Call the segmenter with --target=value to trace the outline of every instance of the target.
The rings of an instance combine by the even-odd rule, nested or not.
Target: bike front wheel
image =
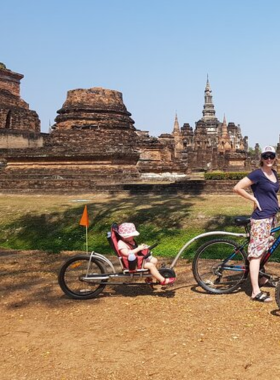
[[[97,297],[107,285],[103,283],[106,282],[105,269],[101,262],[92,257],[91,259],[89,255],[78,255],[67,260],[61,268],[58,277],[58,281],[61,288],[66,295],[75,299],[88,299]]]
[[[215,239],[205,243],[197,250],[192,265],[193,275],[198,284],[205,290],[210,293],[221,294],[230,293],[238,289],[243,281],[247,278],[248,272],[248,263],[246,255],[240,246],[234,241],[223,239]]]

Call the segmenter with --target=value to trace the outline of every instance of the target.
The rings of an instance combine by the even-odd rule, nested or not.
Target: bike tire
[[[78,255],[69,259],[64,263],[59,272],[58,278],[58,282],[62,290],[68,297],[76,299],[89,299],[97,297],[103,290],[107,284],[100,284],[100,280],[94,282],[94,280],[87,280],[86,277],[87,273],[93,276],[92,277],[101,275],[101,274],[105,273],[105,269],[101,262],[95,258],[92,257],[89,265],[90,255]]]
[[[278,282],[275,289],[275,300],[278,307],[280,310],[280,281],[278,281]]]
[[[246,255],[236,242],[231,240],[219,238],[207,242],[200,246],[195,255],[192,265],[192,269],[195,280],[201,287],[209,293],[220,294],[224,294],[231,293],[238,289],[243,281],[247,278],[249,269]]]

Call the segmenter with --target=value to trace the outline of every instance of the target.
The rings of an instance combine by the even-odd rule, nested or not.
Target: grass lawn
[[[60,195],[8,195],[0,194],[1,228],[0,247],[5,248],[27,250],[43,250],[56,253],[65,250],[71,250],[76,251],[85,250],[85,227],[80,226],[79,223],[85,204],[87,204],[90,221],[90,226],[88,231],[89,243],[89,249],[104,253],[112,253],[106,238],[106,234],[113,222],[120,223],[124,221],[134,222],[141,234],[137,241],[151,244],[158,240],[159,244],[154,250],[155,255],[169,257],[173,257],[188,240],[201,233],[214,230],[243,231],[233,225],[233,218],[240,215],[250,216],[252,205],[247,201],[236,195],[206,195],[200,196],[170,195],[117,195],[113,196],[104,194]],[[194,250],[195,242],[188,251],[184,253],[184,257],[192,257]]]

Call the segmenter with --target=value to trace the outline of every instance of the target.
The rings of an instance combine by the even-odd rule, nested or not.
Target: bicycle
[[[229,293],[233,292],[239,288],[247,278],[249,273],[249,263],[247,258],[246,247],[248,245],[250,235],[249,228],[250,218],[244,217],[235,218],[235,225],[245,227],[245,233],[238,233],[223,231],[212,231],[200,234],[190,240],[182,247],[173,260],[170,267],[162,266],[159,270],[163,277],[176,277],[175,268],[177,262],[187,248],[195,241],[206,237],[219,235],[235,237],[239,239],[242,238],[241,243],[236,241],[219,237],[208,241],[199,247],[194,257],[192,265],[192,269],[195,280],[201,287],[209,293],[220,294]],[[122,258],[117,249],[115,230],[115,224],[113,224],[111,230],[108,234],[107,238],[114,252],[118,256],[121,269],[116,268],[114,264],[110,259],[103,255],[94,251],[89,254],[76,255],[68,259],[62,266],[59,272],[58,281],[61,288],[68,297],[76,299],[88,299],[97,297],[104,289],[108,285],[139,285],[138,280],[146,279],[151,276],[149,270],[139,267],[135,271],[131,271],[125,266]],[[280,234],[261,261],[260,276],[267,278],[268,280],[278,282],[276,293],[276,301],[280,309],[280,288],[279,277],[275,277],[265,272],[264,266],[267,262],[272,253],[276,250],[280,243]],[[271,234],[280,231],[280,226],[271,229]],[[157,243],[149,247],[147,254],[151,254],[151,250],[157,245]],[[148,283],[149,286],[160,285],[157,283]]]
[[[120,269],[115,267],[114,263],[107,257],[97,252],[93,251],[89,254],[82,254],[76,255],[70,258],[64,263],[60,269],[58,277],[58,282],[62,290],[68,297],[76,299],[88,299],[97,297],[103,291],[107,285],[113,286],[122,284],[129,285],[139,285],[139,280],[146,279],[151,276],[150,271],[144,268],[140,265],[135,271],[130,271],[124,259],[119,253],[117,245],[117,233],[118,227],[114,222],[110,230],[107,234],[108,241],[119,260]],[[167,267],[163,264],[159,271],[164,278],[176,277],[175,268],[177,262],[187,247],[200,238],[218,234],[216,230],[196,236],[185,244],[176,255],[170,267]],[[220,234],[227,235],[244,236],[241,234],[234,234],[226,232],[219,232]],[[156,243],[148,248],[147,255],[151,254],[151,250],[158,244]],[[151,287],[159,285],[158,283],[150,282],[147,284]]]
[[[195,280],[201,287],[209,293],[218,294],[224,294],[231,293],[240,288],[249,275],[249,262],[247,256],[247,248],[250,237],[250,218],[246,217],[237,217],[234,221],[236,226],[243,226],[246,232],[242,234],[231,233],[227,233],[227,235],[242,237],[242,242],[222,238],[218,238],[208,241],[199,247],[194,257],[192,265],[192,269]],[[280,234],[274,241],[272,245],[263,256],[260,263],[259,277],[267,278],[270,281],[277,282],[275,296],[277,304],[280,309],[280,288],[279,277],[266,273],[264,266],[280,244]],[[274,234],[280,230],[280,226],[271,229],[271,234]],[[226,233],[218,230],[215,234],[220,235]]]

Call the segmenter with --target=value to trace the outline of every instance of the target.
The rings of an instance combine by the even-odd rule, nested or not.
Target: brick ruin
[[[186,179],[194,172],[209,170],[243,170],[249,167],[247,137],[243,138],[239,127],[232,123],[221,122],[216,118],[208,77],[206,82],[203,116],[196,124],[194,129],[186,122],[181,129],[176,115],[172,133],[159,135],[159,138],[150,137],[148,132],[136,130],[133,119],[124,104],[121,92],[101,88],[79,89],[68,91],[66,99],[58,113],[50,133],[40,133],[40,121],[36,112],[29,110],[29,106],[20,96],[20,81],[24,76],[9,70],[0,63],[0,156],[1,160],[0,189],[47,189],[53,191],[57,190],[92,189],[96,186],[131,183],[143,183],[158,179],[172,181]]]
[[[43,141],[42,146],[32,147],[12,147],[0,149],[3,164],[0,176],[0,188],[11,186],[9,188],[51,189],[92,188],[96,183],[101,184],[131,181],[138,179],[139,175],[137,168],[137,163],[139,159],[139,153],[132,142],[137,139],[133,121],[122,100],[122,93],[96,88],[87,90],[74,90],[68,92],[66,101],[58,113],[55,124],[50,134],[41,134]],[[14,131],[10,130],[11,136]]]
[[[4,64],[0,63],[0,148],[17,148],[34,147],[42,146],[43,142],[40,129],[40,121],[36,111],[29,110],[29,106],[20,96],[20,81],[24,76],[7,69]]]

